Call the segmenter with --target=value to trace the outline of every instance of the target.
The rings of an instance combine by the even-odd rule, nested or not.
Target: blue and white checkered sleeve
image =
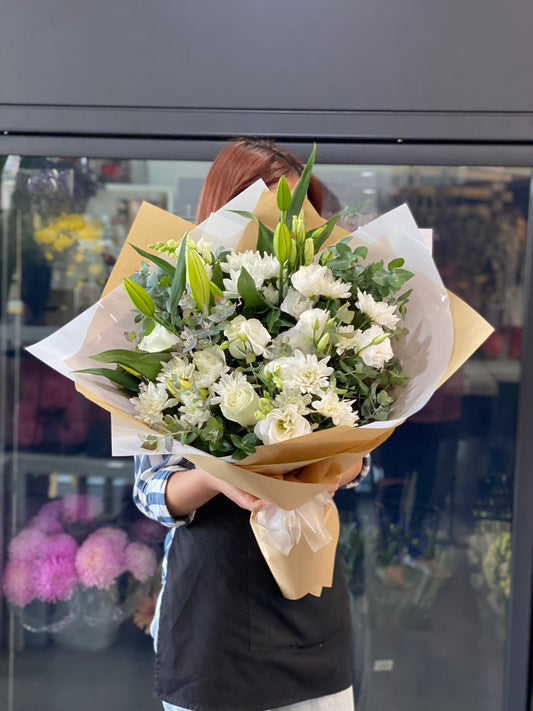
[[[354,479],[343,486],[342,489],[350,489],[355,487],[359,485],[364,478],[368,475],[371,470],[372,463],[371,462],[371,456],[372,455],[368,454],[363,457],[362,463],[362,467],[358,475]]]
[[[148,517],[170,528],[192,522],[194,512],[186,516],[178,518],[172,517],[166,505],[165,498],[165,492],[167,481],[171,474],[176,471],[194,468],[193,464],[181,457],[173,455],[145,455],[134,457],[135,481],[133,496],[133,500],[138,509]]]

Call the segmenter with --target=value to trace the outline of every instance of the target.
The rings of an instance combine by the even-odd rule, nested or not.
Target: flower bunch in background
[[[259,223],[257,251],[238,253],[221,247],[215,251],[203,237],[196,243],[186,234],[182,240],[150,245],[174,261],[137,249],[147,261],[124,285],[136,309],[138,329],[126,334],[131,348],[110,350],[93,356],[95,360],[116,364],[116,369],[92,368],[85,371],[107,377],[129,396],[138,416],[157,434],[146,436],[144,447],[155,450],[162,437],[170,447],[173,440],[196,447],[218,457],[229,455],[239,460],[254,452],[257,445],[275,443],[339,425],[356,426],[387,419],[398,389],[408,383],[394,349],[394,342],[407,333],[402,324],[410,292],[401,289],[412,274],[403,268],[403,258],[366,264],[367,247],[350,247],[351,235],[325,250],[320,249],[333,230],[337,216],[315,229],[307,230],[302,209],[314,158],[314,152],[292,196],[285,177],[279,183],[276,197],[281,219],[272,232],[251,213],[238,213]]]
[[[98,496],[71,494],[61,499],[46,503],[24,529],[13,538],[9,545],[9,558],[2,577],[2,586],[6,599],[17,608],[24,608],[34,601],[53,603],[70,600],[76,592],[85,589],[94,589],[111,592],[118,601],[118,588],[121,583],[130,589],[136,585],[149,583],[156,570],[157,561],[154,549],[141,541],[130,540],[126,532],[120,528],[109,525],[102,525],[102,503]]]
[[[87,250],[99,252],[101,248],[100,243],[103,227],[101,222],[81,214],[73,213],[63,213],[56,218],[46,226],[40,226],[41,218],[36,214],[35,223],[34,241],[44,250],[44,256],[49,261],[53,261],[57,253],[61,253],[75,247],[73,259],[83,258]]]

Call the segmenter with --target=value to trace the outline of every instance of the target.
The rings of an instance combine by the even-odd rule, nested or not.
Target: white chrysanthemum
[[[349,298],[351,294],[351,285],[339,279],[334,279],[332,272],[328,269],[321,284],[321,294],[327,298],[336,299],[342,299]]]
[[[391,330],[395,329],[400,319],[400,317],[394,313],[396,310],[396,305],[389,305],[384,302],[379,302],[375,301],[372,295],[358,289],[357,293],[358,299],[355,305],[375,323]]]
[[[198,388],[208,388],[224,373],[230,369],[226,366],[225,353],[221,349],[214,346],[210,346],[202,350],[195,352],[193,356],[193,362],[196,369],[191,376],[192,381]]]
[[[313,302],[311,298],[305,296],[290,286],[286,295],[280,306],[281,311],[287,313],[297,319],[306,311],[312,308]]]
[[[320,414],[331,419],[336,426],[340,425],[353,426],[359,418],[357,413],[352,408],[354,400],[340,400],[337,394],[332,391],[328,391],[320,400],[313,402],[313,407]]]
[[[294,355],[285,359],[281,366],[281,378],[285,388],[298,391],[302,393],[319,393],[325,388],[329,387],[329,376],[333,373],[333,369],[327,365],[330,356],[325,357],[319,361],[316,355],[312,354],[305,354],[300,351],[295,351]]]
[[[312,429],[311,425],[303,416],[299,414],[296,405],[290,404],[283,408],[276,408],[269,412],[266,417],[257,423],[254,429],[256,436],[265,444],[271,444],[311,433]]]
[[[262,257],[258,252],[247,251],[239,253],[232,252],[227,255],[226,262],[221,263],[222,270],[227,273],[234,271],[240,272],[240,268],[244,267],[253,277],[261,275],[261,280],[264,281],[279,275],[279,263],[275,256],[266,254]]]
[[[366,365],[378,368],[382,368],[394,355],[390,341],[388,337],[381,341],[381,338],[385,335],[385,331],[379,325],[374,325],[364,331],[356,330],[353,335],[354,343],[354,348],[359,354],[363,361]],[[375,344],[371,342],[378,338],[381,342]]]
[[[146,385],[141,383],[140,390],[138,397],[130,398],[138,414],[138,418],[150,425],[161,423],[163,418],[163,410],[175,405],[179,402],[173,398],[169,398],[164,384],[150,382]]]
[[[306,415],[310,413],[308,406],[311,404],[312,398],[311,394],[303,394],[296,390],[285,388],[276,396],[273,402],[276,407],[282,409],[289,405],[294,405],[300,415]]]
[[[260,404],[259,397],[252,385],[243,373],[237,371],[230,375],[226,374],[222,375],[219,381],[212,386],[212,390],[217,393],[217,396],[211,398],[211,404],[219,404],[222,413],[226,419],[237,422],[243,426],[249,426],[258,422],[255,414],[260,408]]]
[[[164,363],[162,368],[157,377],[157,381],[164,384],[169,378],[175,380],[190,380],[194,371],[194,365],[188,362],[186,357],[174,355],[168,362]]]
[[[224,288],[223,293],[226,298],[231,299],[236,299],[240,297],[238,290],[238,280],[240,275],[240,271],[232,271],[229,278],[224,278],[223,281]]]
[[[206,423],[211,416],[211,412],[207,401],[199,394],[193,391],[190,391],[180,394],[180,398],[183,404],[179,409],[180,415],[180,419],[192,427],[199,427]]]

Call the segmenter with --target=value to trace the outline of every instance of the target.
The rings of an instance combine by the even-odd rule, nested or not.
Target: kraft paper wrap
[[[237,462],[218,459],[189,446],[177,446],[175,451],[215,476],[260,498],[285,509],[293,509],[308,501],[340,478],[341,474],[384,441],[405,418],[399,417],[392,423],[376,423],[361,428],[337,427],[278,444],[258,447],[255,454]],[[334,559],[339,531],[338,513],[335,509],[325,508],[326,524],[332,538],[332,542],[314,554],[303,538],[286,557],[266,545],[252,514],[251,525],[263,554],[284,596],[290,599],[298,599],[307,594],[320,595],[323,588],[332,585]],[[142,258],[131,248],[131,244],[147,249],[150,243],[172,239],[179,240],[187,230],[195,240],[204,235],[211,242],[216,235],[216,219],[224,219],[220,212],[209,220],[198,227],[147,203],[143,203],[104,290],[103,297],[124,291],[121,286],[123,278],[128,277],[140,267]],[[453,328],[453,340],[448,364],[437,383],[441,384],[459,368],[492,332],[492,327],[472,309],[452,293],[447,291]],[[112,414],[114,431],[123,428],[135,433],[150,433],[149,428],[135,419],[131,404],[100,377],[80,374],[76,376],[76,386],[79,391]],[[106,327],[102,310],[97,308],[86,334],[82,348],[76,354],[65,361],[72,371],[95,364],[86,357],[106,348],[124,346],[100,342]],[[272,230],[279,218],[274,195],[269,190],[259,191],[253,212]],[[232,245],[237,251],[255,250],[257,237],[257,224],[250,221],[242,224]],[[308,228],[319,226],[324,221],[306,200],[304,208]],[[337,226],[324,246],[334,243],[349,234]]]

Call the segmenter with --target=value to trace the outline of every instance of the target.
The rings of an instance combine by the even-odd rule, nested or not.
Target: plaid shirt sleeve
[[[351,481],[344,485],[341,489],[350,489],[355,487],[359,485],[364,478],[368,475],[371,469],[371,457],[369,453],[368,455],[364,456],[363,459],[362,467],[358,475]]]
[[[190,523],[194,516],[194,512],[186,516],[178,518],[172,517],[166,505],[165,498],[165,490],[168,479],[173,472],[182,470],[195,468],[193,464],[181,457],[173,455],[144,455],[134,457],[135,484],[133,494],[133,500],[138,509],[148,517],[170,528]]]

